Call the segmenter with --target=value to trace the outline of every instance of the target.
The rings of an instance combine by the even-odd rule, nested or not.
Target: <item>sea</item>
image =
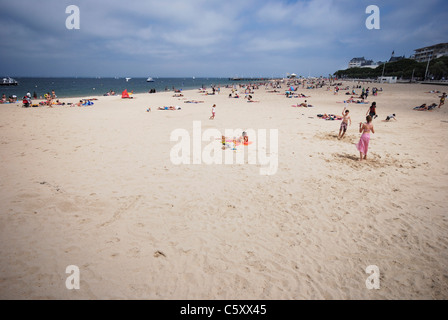
[[[111,90],[120,95],[126,88],[128,92],[139,93],[147,93],[153,89],[157,92],[180,90],[186,90],[204,88],[211,88],[211,86],[224,86],[242,83],[229,78],[153,78],[154,82],[147,82],[147,78],[133,78],[126,80],[126,78],[40,78],[13,77],[19,84],[16,86],[0,86],[0,94],[4,94],[8,97],[15,95],[20,99],[29,92],[33,97],[35,93],[38,98],[43,97],[46,93],[50,93],[54,90],[57,98],[68,98],[79,97],[86,98],[90,96],[102,96],[111,91]],[[243,83],[256,82],[260,82],[256,80],[250,82],[250,80]]]

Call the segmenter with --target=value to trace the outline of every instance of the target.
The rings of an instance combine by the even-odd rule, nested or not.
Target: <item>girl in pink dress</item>
[[[356,146],[358,150],[360,153],[360,157],[359,161],[366,160],[370,138],[370,132],[375,133],[374,128],[372,122],[372,118],[370,115],[366,117],[367,123],[360,123],[359,126],[359,132],[362,133],[360,140]]]

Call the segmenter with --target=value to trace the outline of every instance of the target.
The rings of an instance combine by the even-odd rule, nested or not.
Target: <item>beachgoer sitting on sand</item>
[[[23,103],[23,107],[27,108],[30,107],[31,103],[31,99],[27,96],[24,96],[22,103]]]
[[[310,106],[307,104],[307,100],[306,99],[303,103],[299,104],[297,104],[297,107],[303,107],[307,108]]]

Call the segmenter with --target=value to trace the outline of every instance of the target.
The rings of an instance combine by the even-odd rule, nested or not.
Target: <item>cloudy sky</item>
[[[448,42],[448,1],[444,0],[295,0],[85,0],[0,0],[0,16],[2,21],[0,31],[0,76],[26,76],[153,77],[182,77],[283,76],[287,73],[316,76],[332,74],[339,69],[345,69],[350,58],[363,56],[374,61],[389,59],[392,52],[408,57],[418,48],[442,42]],[[370,5],[377,5],[380,10],[380,30],[368,30],[365,25],[367,17],[366,8]],[[80,11],[80,30],[70,30],[66,28],[67,13],[66,8],[70,5],[77,5]]]

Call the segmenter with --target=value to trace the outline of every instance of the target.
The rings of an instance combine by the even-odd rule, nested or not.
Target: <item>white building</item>
[[[397,82],[397,78],[396,76],[394,77],[378,77],[378,82],[383,83],[395,83]]]
[[[431,60],[439,58],[443,56],[448,56],[448,43],[441,43],[435,45],[422,48],[414,50],[415,54],[413,55],[413,59],[419,62],[427,62],[430,58]]]
[[[371,68],[373,69],[377,67],[378,65],[378,64],[373,62],[373,60],[367,60],[363,57],[358,57],[360,58],[353,58],[349,63],[348,68],[352,68],[356,67],[361,68]]]

